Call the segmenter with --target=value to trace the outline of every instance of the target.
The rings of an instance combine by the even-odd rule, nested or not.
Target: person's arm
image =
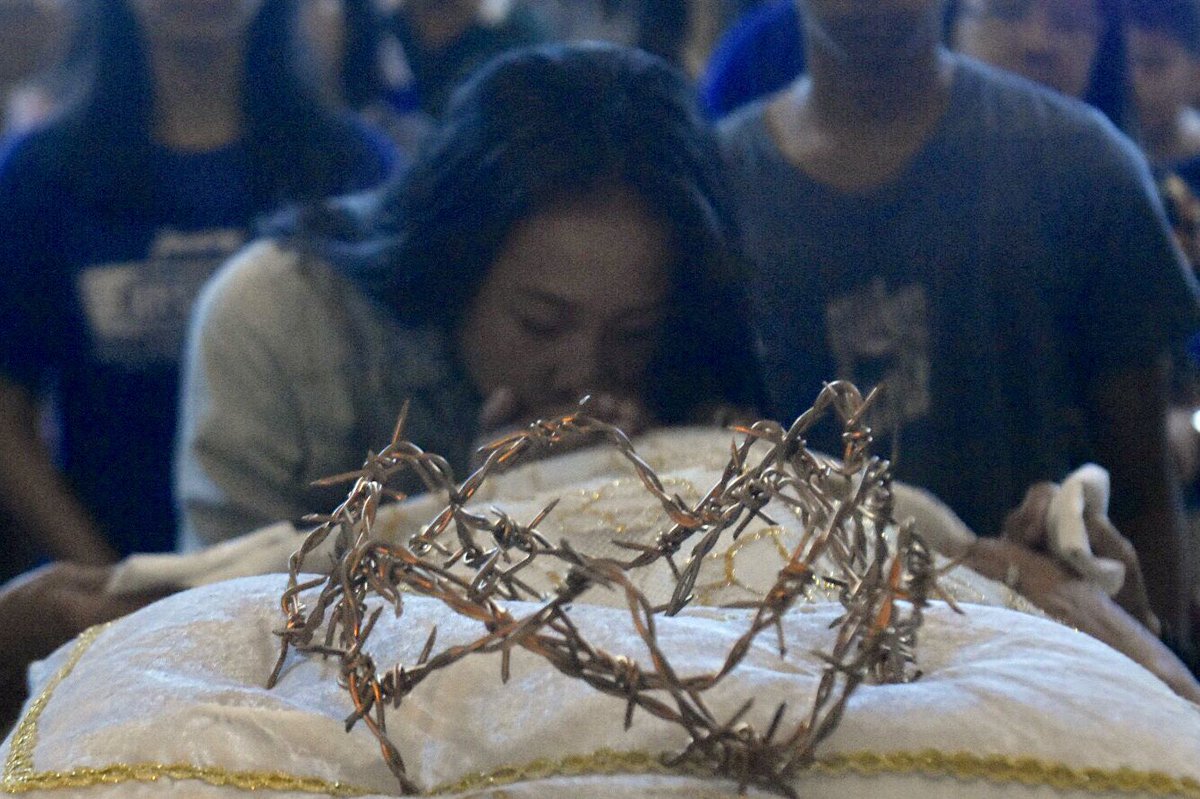
[[[1190,651],[1189,596],[1193,578],[1191,567],[1192,559],[1181,502],[1172,470],[1167,437],[1167,415],[1169,384],[1168,368],[1165,357],[1161,363],[1107,373],[1097,378],[1089,394],[1097,461],[1110,471],[1112,482],[1111,519],[1133,545],[1140,558],[1151,608],[1171,637],[1183,651]]]
[[[1054,560],[1015,541],[1006,539],[978,538],[965,559],[966,565],[986,577],[1005,583],[1052,617],[1111,646],[1153,673],[1179,695],[1193,702],[1200,703],[1200,685],[1184,665],[1153,633],[1110,598],[1096,585],[1069,573]]]
[[[64,563],[56,563],[25,574],[0,587],[0,730],[4,730],[14,719],[26,695],[25,673],[29,664],[48,655],[55,649],[89,627],[118,618],[154,601],[160,596],[109,596],[102,592],[111,570],[106,567]]]
[[[82,504],[70,489],[52,461],[49,451],[38,435],[37,405],[29,390],[0,376],[0,502],[39,549],[57,559],[84,563],[101,564],[115,561],[116,555]]]

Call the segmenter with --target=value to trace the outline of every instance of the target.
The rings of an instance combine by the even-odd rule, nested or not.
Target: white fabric
[[[1121,561],[1096,556],[1092,553],[1084,521],[1085,513],[1090,512],[1103,516],[1107,515],[1110,491],[1109,473],[1097,464],[1088,463],[1074,471],[1055,492],[1047,511],[1047,526],[1051,551],[1068,564],[1080,575],[1100,586],[1111,596],[1115,596],[1124,584],[1125,566]]]
[[[493,478],[480,489],[472,508],[484,513],[497,504],[519,521],[530,521],[552,498],[564,498],[542,528],[553,541],[566,536],[574,542],[590,541],[592,555],[604,550],[617,555],[608,542],[613,538],[651,540],[667,519],[642,489],[628,463],[614,449],[596,448],[535,462]],[[286,571],[290,555],[299,547],[302,537],[283,522],[190,555],[132,555],[116,567],[108,587],[112,593],[130,593],[175,587],[194,587],[237,577]],[[729,455],[729,446],[735,435],[717,428],[658,430],[634,441],[639,453],[664,479],[666,485],[694,501],[716,480]],[[933,548],[954,558],[962,554],[975,536],[947,505],[917,487],[895,484],[895,517],[901,522],[911,518]],[[425,495],[379,510],[376,536],[402,541],[420,529],[444,507],[444,497]],[[964,585],[963,600],[1004,604],[1011,591],[960,568],[950,582]],[[789,510],[772,505],[766,511],[789,533],[785,545],[801,531],[798,522]],[[758,559],[739,555],[739,561],[754,562],[760,582],[771,580],[781,561],[773,557]],[[738,549],[748,553],[760,549],[774,549],[773,542],[763,540]],[[329,545],[312,555],[309,564],[327,563]],[[748,540],[767,525],[755,521],[749,529]],[[646,579],[663,577],[658,572],[649,572]]]
[[[208,769],[209,779],[123,781],[29,794],[34,797],[222,797],[244,795],[240,787],[211,785],[213,772],[270,772],[359,786],[387,797],[399,793],[372,739],[362,724],[347,735],[342,724],[351,709],[331,662],[292,655],[276,689],[263,688],[277,653],[278,598],[285,578],[274,575],[221,583],[172,596],[103,630],[44,703],[32,756],[33,775],[158,762]],[[839,726],[818,756],[924,752],[1007,758],[1031,757],[1068,773],[1130,769],[1134,775],[1160,774],[1178,783],[1200,779],[1200,710],[1177,697],[1153,676],[1101,643],[1049,621],[998,608],[968,605],[965,617],[941,605],[933,608],[919,638],[921,679],[911,684],[860,687]],[[474,774],[546,761],[608,749],[656,754],[683,746],[684,733],[641,712],[628,732],[622,730],[623,705],[553,671],[527,652],[516,651],[509,684],[500,683],[498,655],[471,657],[427,680],[388,717],[389,729],[417,782],[425,789],[446,788]],[[828,646],[839,605],[820,603],[799,607],[785,618],[788,653],[781,658],[770,633],[760,638],[741,667],[705,698],[717,717],[727,716],[751,695],[757,699],[748,719],[761,730],[780,701],[789,702],[789,723],[807,707],[821,665],[809,648]],[[836,772],[803,775],[796,783],[798,794],[818,799],[874,794],[893,797],[1116,796],[1083,788],[1054,792],[1045,785],[1045,770],[1029,789],[1005,780],[890,773],[870,777]],[[522,780],[501,787],[511,797],[734,797],[732,782],[618,771],[618,773]],[[658,622],[660,642],[681,675],[713,671],[748,623],[748,611],[697,607]],[[430,626],[438,625],[438,649],[478,637],[483,629],[423,597],[407,597],[403,617],[383,614],[369,644],[380,668],[416,660]],[[579,604],[573,617],[587,636],[608,651],[646,658],[623,610]],[[69,644],[35,670],[34,697],[75,651]],[[310,793],[258,791],[255,796],[300,796]],[[509,608],[519,617],[535,606],[514,602]],[[0,761],[10,759],[13,737],[0,748]],[[110,779],[129,771],[109,768]]]
[[[263,688],[276,656],[283,574],[220,582],[228,576],[282,571],[301,537],[285,524],[192,556],[131,558],[118,570],[112,589],[130,591],[165,584],[207,585],[170,597],[107,628],[88,649],[65,647],[32,672],[33,695],[45,697],[25,782],[6,781],[4,788],[37,789],[39,775],[103,773],[112,784],[100,780],[53,793],[53,797],[231,796],[245,789],[213,775],[264,772],[342,783],[393,796],[397,787],[366,728],[342,729],[350,708],[331,662],[293,655],[277,688]],[[803,775],[795,789],[816,799],[862,795],[972,797],[1010,796],[1018,779],[1027,796],[1104,796],[1093,780],[1050,787],[1051,775],[1113,775],[1126,768],[1146,786],[1200,779],[1200,712],[1143,669],[1094,639],[1047,621],[1005,587],[959,567],[943,581],[968,612],[963,617],[936,603],[919,635],[918,664],[924,676],[912,685],[862,686],[819,756],[904,755],[930,750],[945,763],[975,765],[949,779],[935,769],[910,773],[890,767],[868,775],[836,770]],[[631,731],[622,731],[623,702],[597,694],[520,651],[514,654],[510,684],[500,684],[498,656],[472,657],[429,679],[389,717],[389,728],[415,780],[425,788],[483,796],[461,780],[511,766],[516,783],[500,786],[507,797],[684,797],[737,795],[732,783],[608,766],[609,773],[587,773],[598,749],[656,755],[683,746],[683,732],[639,712]],[[525,523],[555,497],[562,501],[539,528],[550,540],[569,539],[575,548],[593,555],[617,554],[613,539],[649,541],[668,521],[617,452],[591,449],[528,465],[489,481],[473,503],[478,512],[504,512]],[[771,583],[801,527],[790,510],[770,505],[765,511],[775,524],[755,521],[736,544],[724,544],[703,561],[694,604],[678,617],[658,619],[659,638],[679,673],[713,672],[747,624],[748,612],[715,607],[755,596]],[[811,650],[828,646],[839,607],[819,588],[785,620],[789,652],[781,657],[770,634],[761,637],[742,666],[705,699],[719,717],[755,696],[749,720],[761,729],[780,701],[788,701],[790,722],[808,707],[821,664]],[[710,429],[651,433],[637,447],[671,492],[693,502],[712,484],[728,456],[731,435]],[[415,659],[432,625],[438,625],[437,649],[476,638],[483,630],[426,598],[409,596],[401,619],[385,612],[368,644],[380,670]],[[595,588],[576,603],[573,617],[595,643],[611,652],[646,658],[637,639],[617,593]],[[957,553],[974,537],[948,508],[921,490],[896,486],[896,518],[909,519],[943,551]],[[404,540],[439,512],[444,498],[426,496],[381,509],[374,534],[386,540]],[[979,778],[989,757],[1018,764],[1029,756],[1042,765],[1010,777]],[[652,602],[664,601],[670,585],[663,566],[637,576]],[[577,756],[585,766],[562,775],[523,766]],[[541,561],[524,579],[547,590],[562,577]],[[163,763],[182,764],[174,779],[144,780]],[[74,651],[83,655],[56,688],[53,683]],[[306,563],[311,570],[328,565],[328,545]],[[9,759],[21,728],[0,753]],[[301,796],[260,787],[258,795]],[[512,603],[518,615],[534,606]]]

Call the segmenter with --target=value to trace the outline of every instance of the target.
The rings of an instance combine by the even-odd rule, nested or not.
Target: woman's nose
[[[554,353],[553,386],[556,392],[569,395],[574,399],[586,393],[606,390],[612,388],[612,371],[608,363],[611,359],[606,346],[605,338],[600,332],[570,338]]]

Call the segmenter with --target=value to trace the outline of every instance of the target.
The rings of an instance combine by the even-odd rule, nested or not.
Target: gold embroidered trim
[[[109,625],[105,624],[92,627],[83,632],[62,666],[51,678],[43,690],[31,704],[29,710],[16,727],[3,775],[3,786],[9,792],[10,785],[34,776],[33,756],[37,741],[37,724],[54,691],[74,669],[86,651]]]
[[[866,752],[837,755],[820,759],[807,773],[831,776],[857,775],[871,777],[895,774],[953,778],[962,781],[982,781],[1002,785],[1015,783],[1033,787],[1042,786],[1091,794],[1107,793],[1138,793],[1161,797],[1180,797],[1200,799],[1200,782],[1190,778],[1177,778],[1166,774],[1128,769],[1073,768],[1063,764],[1024,757],[988,756],[928,750],[887,754]],[[711,772],[664,765],[663,757],[639,751],[620,752],[603,748],[591,754],[536,760],[522,766],[503,767],[491,772],[469,775],[433,788],[426,795],[438,796],[510,785],[518,782],[556,777],[621,774],[676,774],[711,777]]]
[[[197,780],[218,787],[231,787],[248,791],[263,790],[286,791],[328,795],[334,797],[359,797],[378,792],[338,782],[274,772],[231,771],[218,767],[200,767],[188,764],[169,764],[143,763],[139,764],[116,764],[102,767],[79,768],[61,772],[39,772],[4,785],[4,791],[9,794],[18,794],[38,790],[58,790],[72,788],[84,788],[133,782],[155,782],[162,779],[183,780]]]
[[[851,774],[871,777],[893,774],[954,778],[959,780],[1050,787],[1087,793],[1140,793],[1154,796],[1200,799],[1200,781],[1132,769],[1073,768],[1063,764],[1026,757],[989,756],[929,750],[886,754],[866,752],[836,755],[820,759],[809,773],[836,776]],[[232,771],[217,767],[156,763],[124,764],[35,773],[33,761],[39,719],[57,689],[108,625],[101,625],[84,632],[60,669],[48,682],[14,732],[0,790],[7,794],[161,780],[198,780],[214,786],[253,790],[291,791],[339,797],[357,797],[377,793],[363,787],[279,772]],[[709,772],[685,767],[667,767],[662,757],[647,752],[601,749],[591,754],[542,759],[468,776],[432,788],[426,795],[436,796],[510,785],[518,782],[565,776],[628,774],[674,774],[709,777]]]
[[[335,797],[358,797],[378,792],[340,782],[273,772],[232,771],[218,767],[202,767],[186,764],[139,763],[77,768],[64,771],[35,772],[33,755],[37,743],[38,723],[54,692],[76,667],[88,649],[110,624],[90,628],[80,635],[75,646],[60,668],[47,683],[16,728],[0,785],[0,793],[19,794],[37,790],[52,790],[118,784],[126,782],[154,782],[162,779],[197,780],[219,787],[231,787],[247,790],[271,790],[323,794]]]

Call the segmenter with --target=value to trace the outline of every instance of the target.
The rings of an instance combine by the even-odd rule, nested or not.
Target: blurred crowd
[[[1192,663],[1200,597],[1200,338],[1195,272],[1200,250],[1200,0],[776,0],[0,0],[0,286],[0,535],[5,579],[62,560],[0,592],[21,620],[41,601],[55,621],[9,648],[23,664],[82,625],[130,607],[101,597],[104,568],[129,553],[191,550],[328,507],[335,496],[311,481],[355,467],[367,449],[385,443],[401,406],[409,403],[408,435],[465,471],[480,440],[593,396],[592,411],[636,433],[653,426],[796,415],[833,378],[884,387],[872,425],[899,478],[933,490],[981,535],[1004,537],[1034,488],[1095,460],[1112,474],[1111,515],[1146,579],[1115,600],[1146,631]],[[1023,527],[1004,577],[1044,537]],[[814,443],[835,453],[840,443],[816,431]]]

